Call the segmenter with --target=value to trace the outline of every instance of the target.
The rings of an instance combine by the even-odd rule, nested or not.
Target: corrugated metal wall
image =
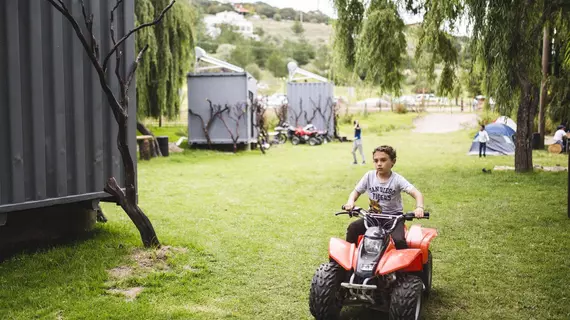
[[[254,127],[255,120],[251,108],[251,100],[256,98],[256,83],[254,78],[248,79],[247,73],[203,73],[201,74],[188,74],[188,108],[193,112],[202,116],[206,124],[210,117],[210,108],[207,99],[211,100],[213,104],[233,107],[237,105],[248,105],[247,115],[243,116],[239,124],[239,137],[238,142],[243,143],[251,143],[258,136]],[[189,144],[203,144],[208,142],[204,134],[201,119],[188,113],[188,120]],[[212,143],[219,144],[229,144],[233,143],[230,135],[227,129],[221,120],[217,119],[213,121],[209,132]],[[236,122],[228,118],[227,112],[224,112],[223,118],[234,135],[236,134]],[[253,96],[249,96],[250,91]]]
[[[72,202],[84,199],[101,197],[105,182],[111,175],[122,181],[122,165],[116,142],[118,129],[94,69],[69,22],[46,1],[34,0],[1,0],[0,5],[0,212],[4,212],[64,202]],[[94,34],[99,41],[101,56],[109,51],[112,44],[109,31],[110,12],[116,1],[85,0],[86,10],[94,15]],[[115,22],[119,37],[134,26],[134,0],[125,0],[118,10]],[[132,153],[136,160],[136,97],[133,82],[130,97],[129,140]],[[65,3],[86,33],[79,0],[66,0]],[[125,42],[123,58],[128,66],[121,69],[124,74],[134,57],[134,36]],[[108,73],[113,91],[117,92],[118,82],[114,76],[115,62],[113,57]]]
[[[330,137],[334,132],[333,83],[295,82],[288,82],[287,87],[288,113],[287,118],[290,124],[294,126],[304,126],[312,119],[311,123],[319,130],[328,130]]]

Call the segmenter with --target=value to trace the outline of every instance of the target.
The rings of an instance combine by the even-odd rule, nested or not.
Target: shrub
[[[245,70],[248,72],[257,80],[261,80],[262,75],[261,70],[257,64],[253,63],[246,65]]]
[[[394,112],[400,114],[406,114],[408,112],[407,107],[403,104],[399,103],[401,104],[396,104],[394,107]]]

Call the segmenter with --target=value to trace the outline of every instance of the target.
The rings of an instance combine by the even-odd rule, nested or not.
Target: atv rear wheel
[[[314,137],[310,137],[308,141],[311,146],[319,145],[320,143],[319,139]]]
[[[310,311],[316,320],[334,320],[339,318],[342,307],[342,302],[339,296],[339,291],[341,287],[341,283],[345,275],[345,270],[340,267],[335,261],[322,264],[316,271],[311,283],[309,302]]]
[[[421,318],[421,314],[423,301],[423,297],[422,293],[423,283],[419,277],[412,275],[404,275],[400,280],[399,278],[394,289],[392,292],[389,313],[389,320],[417,320]]]

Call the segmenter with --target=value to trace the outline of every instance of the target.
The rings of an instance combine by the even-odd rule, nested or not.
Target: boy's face
[[[373,154],[373,159],[375,167],[377,171],[378,172],[382,174],[390,172],[395,163],[395,161],[391,160],[390,156],[387,153],[378,151]]]

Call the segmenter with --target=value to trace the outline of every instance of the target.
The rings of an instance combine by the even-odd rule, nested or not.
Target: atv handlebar
[[[390,218],[392,219],[396,217],[403,216],[406,220],[410,221],[414,219],[429,219],[430,213],[428,212],[424,212],[424,217],[420,218],[416,218],[414,212],[408,212],[404,213],[402,212],[394,214],[376,214],[359,207],[355,207],[351,210],[348,211],[344,209],[344,205],[343,204],[342,209],[343,211],[335,213],[335,216],[346,214],[352,217],[356,216],[373,214],[378,215],[382,215],[386,217],[386,218]]]
[[[364,219],[366,228],[370,225],[380,226],[380,224],[377,219],[381,219],[392,220],[392,226],[387,230],[386,230],[389,234],[393,232],[400,221],[405,220],[411,221],[414,219],[429,219],[429,212],[424,212],[424,217],[420,218],[416,218],[414,212],[401,213],[393,214],[379,214],[373,213],[358,207],[356,207],[349,211],[337,212],[335,215],[347,214],[351,217],[360,216]],[[342,208],[344,209],[344,205]]]

